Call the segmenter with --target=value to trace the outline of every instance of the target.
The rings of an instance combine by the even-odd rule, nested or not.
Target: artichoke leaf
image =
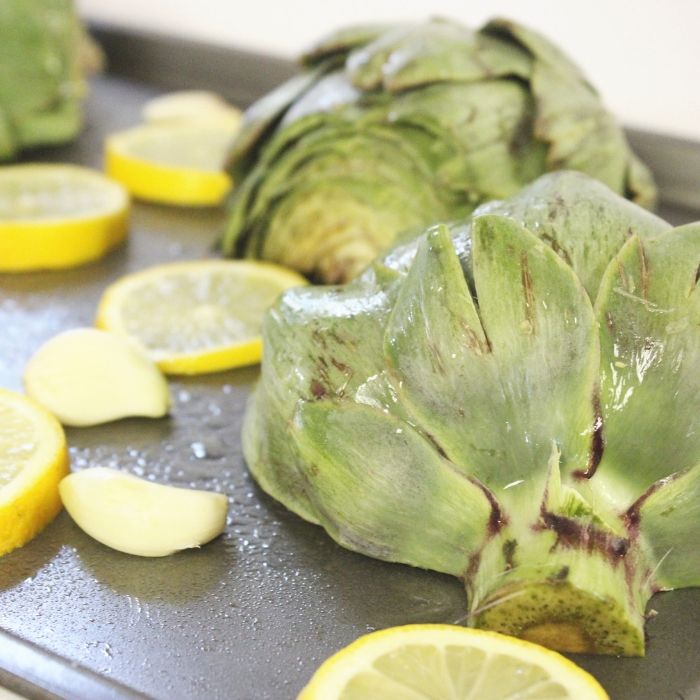
[[[527,469],[543,471],[548,463],[553,440],[561,452],[561,464],[565,473],[580,469],[594,458],[595,431],[598,419],[595,400],[599,365],[599,345],[595,329],[595,319],[589,298],[573,270],[547,245],[526,229],[507,218],[490,215],[477,218],[472,227],[473,246],[472,257],[476,296],[481,320],[497,369],[500,387],[491,399],[500,405],[514,464],[527,465],[521,477],[527,479]],[[500,479],[508,478],[508,469],[502,469]]]
[[[635,201],[645,206],[652,207],[656,198],[653,180],[644,166],[639,167],[631,161],[638,160],[629,150],[625,137],[602,105],[598,94],[578,67],[562,51],[540,34],[514,22],[500,19],[489,22],[484,28],[484,33],[499,37],[509,37],[532,54],[534,64],[529,82],[537,107],[536,135],[549,144],[549,169],[575,169],[592,175],[616,191],[628,195]]]
[[[537,116],[535,122],[535,135],[549,144],[547,164],[549,170],[574,169],[592,175],[615,191],[624,192],[628,161],[626,140],[611,115],[607,114],[596,95],[583,82],[567,89],[570,79],[555,68],[545,64],[538,64],[534,69],[531,85],[537,108]]]
[[[392,120],[417,124],[425,126],[436,124],[431,130],[436,136],[447,135],[457,143],[466,154],[497,142],[510,143],[520,133],[523,116],[527,115],[530,104],[530,98],[525,88],[516,82],[505,80],[494,80],[487,83],[460,84],[456,85],[438,84],[427,86],[419,91],[411,91],[398,96],[392,104],[390,114]]]
[[[657,193],[652,174],[649,168],[633,153],[631,153],[628,165],[626,180],[627,185],[626,190],[623,194],[632,201],[652,211],[657,203]]]
[[[289,439],[287,426],[278,421],[269,420],[269,416],[279,409],[279,401],[269,392],[264,384],[260,384],[249,399],[243,425],[242,436],[242,447],[249,469],[262,489],[274,498],[281,502],[290,510],[309,522],[319,524],[319,519],[306,493],[306,484],[300,468],[300,458],[293,443]]]
[[[605,448],[596,484],[624,508],[660,478],[687,469],[700,462],[700,413],[693,408],[700,393],[700,293],[697,282],[700,265],[700,224],[691,224],[671,231],[653,240],[641,241],[636,235],[629,240],[610,264],[602,281],[596,306],[601,336],[601,392]]]
[[[324,115],[330,113],[338,113],[346,106],[355,104],[360,100],[362,93],[352,85],[346,75],[341,72],[332,72],[322,77],[289,108],[281,122],[281,126],[285,127],[307,116],[318,116],[317,124],[322,124]],[[273,150],[270,156],[276,155]],[[354,112],[352,116],[360,116]]]
[[[590,296],[595,301],[600,282],[610,261],[632,234],[644,239],[655,237],[671,229],[670,225],[655,215],[624,199],[597,181],[580,173],[562,171],[543,176],[506,201],[487,204],[475,211],[474,218],[487,214],[498,214],[514,219],[549,245],[566,262],[571,266]]]
[[[274,411],[288,412],[290,418],[298,399],[312,401],[327,398],[342,399],[351,397],[369,378],[381,373],[384,369],[382,353],[383,331],[391,301],[386,292],[380,288],[374,287],[366,278],[346,288],[324,288],[306,287],[298,289],[296,294],[284,294],[267,315],[263,325],[263,366],[260,386],[265,386]],[[270,419],[275,420],[275,415],[271,412]]]
[[[309,402],[329,397],[337,400],[351,396],[371,378],[381,374],[382,331],[389,300],[383,291],[374,287],[368,279],[337,289],[307,287],[299,288],[294,296],[285,292],[267,315],[263,324],[263,364],[261,378],[247,407],[243,432],[243,450],[248,467],[264,490],[300,516],[312,522],[319,522],[314,507],[308,498],[301,472],[301,458],[289,436],[288,421],[279,420],[282,415],[291,417],[300,397]],[[357,338],[362,338],[362,353],[358,348]]]
[[[664,478],[651,487],[630,512],[630,516],[639,527],[640,534],[652,551],[654,561],[658,562],[653,572],[654,583],[658,588],[667,589],[695,586],[700,586],[700,480],[700,463],[685,472]]]
[[[494,447],[501,440],[492,436],[503,428],[495,425],[496,416],[491,414],[488,399],[497,380],[494,364],[489,357],[491,350],[446,226],[438,224],[422,239],[407,275],[402,284],[386,329],[384,344],[386,361],[394,380],[395,391],[401,404],[407,406],[422,430],[447,457],[466,473],[474,468],[474,464],[465,464],[460,455],[465,453],[464,443],[476,436],[482,437],[471,449],[483,449],[495,463],[499,463],[497,451]]]
[[[553,440],[560,446],[566,470],[583,469],[589,460],[596,418],[593,403],[598,363],[598,348],[591,305],[572,271],[544,243],[509,219],[486,215],[477,220],[473,228],[473,268],[476,304],[469,289],[446,227],[435,227],[423,241],[399,293],[386,331],[385,350],[401,403],[408,405],[420,429],[460,468],[492,486],[506,505],[513,499],[527,503],[523,490],[539,495],[543,490]]]
[[[405,228],[416,225],[420,219],[414,203],[400,187],[388,187],[385,180],[367,181],[365,177],[341,182],[332,180],[325,182],[323,187],[316,186],[314,181],[296,189],[293,197],[270,210],[268,226],[274,233],[258,239],[263,242],[261,250],[265,257],[301,270],[309,276],[330,281],[340,281],[361,272],[367,264],[368,254],[374,250],[388,245],[396,228]],[[334,230],[336,235],[330,238],[325,237],[322,225],[310,233],[306,228],[309,217]],[[437,219],[443,212],[433,204]]]
[[[246,110],[242,127],[229,153],[228,166],[238,181],[251,164],[257,148],[282,117],[290,105],[306,92],[324,73],[324,67],[320,66],[315,69],[296,75],[256,102]]]
[[[585,77],[578,66],[564,53],[555,45],[541,34],[535,31],[508,19],[498,18],[488,22],[482,30],[485,34],[508,40],[527,50],[537,62],[555,67],[563,74],[569,74],[576,81],[586,81]],[[589,87],[592,93],[593,88]]]
[[[478,192],[487,193],[490,198],[497,199],[507,197],[518,191],[522,185],[519,175],[519,168],[513,160],[511,150],[508,144],[504,142],[495,142],[477,151],[473,151],[445,163],[438,172],[439,180],[446,183],[464,182],[468,183],[474,194],[473,199],[474,204],[478,203]]]
[[[0,12],[0,160],[12,157],[24,147],[60,143],[75,138],[82,124],[81,103],[86,91],[86,85],[83,75],[86,66],[81,65],[82,53],[86,38],[72,0],[3,0]]]
[[[392,51],[383,75],[383,86],[391,92],[401,92],[418,86],[442,82],[477,82],[502,77],[516,77],[526,80],[530,77],[533,61],[526,51],[510,42],[469,30],[454,23],[436,20],[431,25],[430,33],[421,33],[420,41],[403,42]]]
[[[494,507],[482,488],[458,471],[446,460],[437,455],[433,447],[407,424],[392,416],[365,405],[319,401],[299,403],[294,417],[292,435],[304,460],[302,468],[307,479],[309,497],[324,527],[343,546],[381,559],[400,562],[457,575],[466,569],[471,555],[477,551],[488,535]]]
[[[376,128],[361,130],[339,123],[334,128],[328,127],[322,131],[309,134],[304,137],[304,148],[290,150],[280,157],[274,171],[260,183],[256,193],[257,201],[249,212],[249,216],[255,219],[264,217],[269,203],[285,195],[293,197],[295,189],[311,181],[319,187],[333,179],[343,182],[344,178],[360,180],[364,177],[378,182],[367,183],[365,190],[371,191],[384,180],[387,187],[378,186],[376,199],[380,200],[385,190],[397,184],[406,202],[416,201],[416,208],[422,208],[438,201],[433,191],[419,188],[423,178],[431,176],[426,168],[411,168],[412,161],[408,143],[398,139],[390,132]],[[371,156],[377,158],[374,168],[368,173]]]
[[[81,106],[76,102],[67,102],[60,104],[52,109],[34,113],[16,124],[16,132],[22,144],[29,147],[45,144],[61,143],[69,140],[75,136],[77,127],[81,122]]]

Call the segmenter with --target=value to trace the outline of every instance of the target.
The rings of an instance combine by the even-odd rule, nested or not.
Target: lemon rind
[[[0,389],[0,401],[10,405],[31,418],[42,438],[39,455],[34,460],[34,464],[0,489],[0,557],[24,545],[36,536],[52,521],[62,508],[58,486],[63,477],[69,473],[69,457],[64,432],[57,420],[45,409],[27,397],[4,389]]]
[[[105,142],[105,170],[108,175],[118,181],[136,198],[151,202],[170,205],[199,207],[216,206],[222,203],[232,186],[232,180],[226,172],[222,171],[163,165],[134,156],[128,152],[128,131],[110,136]]]
[[[101,258],[124,241],[128,234],[130,207],[128,193],[119,183],[111,181],[102,174],[79,166],[60,164],[27,164],[6,166],[16,172],[22,172],[22,178],[41,178],[42,174],[53,172],[63,176],[79,189],[81,182],[99,183],[110,194],[110,200],[105,206],[71,215],[25,219],[0,219],[0,272],[22,272],[46,269],[59,269],[75,267]]]

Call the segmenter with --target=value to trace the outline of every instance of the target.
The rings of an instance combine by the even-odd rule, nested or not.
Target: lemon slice
[[[27,164],[0,167],[0,271],[13,271],[72,267],[99,258],[123,240],[127,233],[129,198],[124,188],[95,171],[67,164]]]
[[[242,117],[241,111],[228,103],[215,93],[203,90],[186,90],[164,94],[150,100],[145,104],[142,114],[145,121],[150,123],[180,121],[190,121],[208,119],[217,119],[228,120],[232,126],[239,126]]]
[[[58,484],[68,472],[68,454],[63,430],[57,420],[34,402],[18,393],[0,389],[0,556],[24,544],[41,531],[61,509]]]
[[[216,120],[154,123],[144,125],[108,136],[105,147],[105,165],[107,173],[126,187],[136,197],[150,202],[186,206],[211,206],[220,204],[233,183],[223,167],[231,144],[238,130],[237,124]]]
[[[521,700],[607,700],[608,696],[594,678],[561,655],[538,645],[496,633],[448,625],[407,625],[365,635],[327,660],[318,670],[299,696],[299,700],[503,700],[517,698]]]
[[[296,273],[276,265],[252,261],[205,260],[160,265],[123,277],[105,290],[99,304],[96,322],[103,329],[127,335],[139,343],[164,372],[178,374],[198,374],[258,363],[261,355],[260,327],[263,315],[283,290],[306,283],[305,279]]]

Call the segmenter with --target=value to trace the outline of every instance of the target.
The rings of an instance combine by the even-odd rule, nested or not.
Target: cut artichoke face
[[[595,177],[618,193],[651,207],[656,192],[650,173],[630,150],[623,133],[577,67],[546,39],[513,23],[496,20],[476,32],[446,19],[422,24],[350,27],[323,41],[305,57],[306,70],[251,107],[231,155],[230,168],[238,185],[231,202],[231,216],[221,244],[226,255],[262,257],[289,265],[326,282],[348,281],[404,232],[441,220],[460,220],[485,201],[510,197],[525,185],[549,170],[575,169]],[[321,215],[328,179],[309,177],[316,163],[334,173],[333,194]],[[348,189],[372,191],[360,205],[353,195],[344,201],[339,194],[347,183]],[[397,180],[403,181],[403,198],[392,191]],[[419,210],[419,199],[441,203]],[[268,247],[263,239],[275,238],[278,242]],[[363,148],[354,149],[358,138],[364,142]]]
[[[431,226],[424,234],[396,246],[347,286],[290,289],[265,319],[262,376],[245,418],[244,453],[250,469],[263,488],[304,518],[322,525],[339,544],[368,555],[460,576],[468,590],[470,623],[527,638],[566,651],[636,655],[644,653],[644,609],[655,590],[700,584],[700,520],[695,516],[700,479],[700,420],[695,409],[700,361],[700,224],[675,229],[580,173],[561,172],[543,177],[514,198],[479,208],[468,220]]]
[[[81,112],[80,105],[85,89],[81,65],[81,45],[86,40],[72,0],[5,0],[0,17],[0,136],[0,160],[14,157],[21,148],[67,141],[76,135],[81,125]]]

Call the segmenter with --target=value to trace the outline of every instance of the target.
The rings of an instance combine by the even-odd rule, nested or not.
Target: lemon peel
[[[68,452],[64,433],[58,421],[43,408],[30,399],[16,392],[0,389],[0,556],[23,545],[39,533],[62,509],[57,485],[69,470]]]
[[[0,167],[0,271],[11,272],[74,267],[100,258],[124,240],[127,236],[130,205],[127,192],[121,185],[88,168],[65,164],[24,164]]]

